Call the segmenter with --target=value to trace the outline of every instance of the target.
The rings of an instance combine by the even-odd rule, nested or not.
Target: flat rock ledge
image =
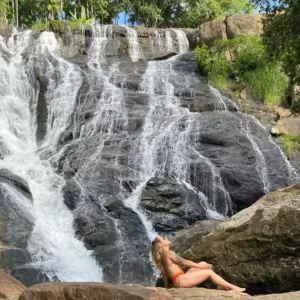
[[[255,296],[253,297],[243,293],[228,292],[224,291],[206,289],[202,288],[178,289],[173,288],[168,290],[163,288],[147,287],[139,285],[118,285],[102,283],[70,283],[56,282],[54,283],[46,283],[33,286],[25,290],[21,295],[19,300],[100,300],[156,300],[179,300],[212,299],[216,300],[235,299],[250,299],[273,300],[296,300],[300,299],[300,291],[296,292],[273,295]]]

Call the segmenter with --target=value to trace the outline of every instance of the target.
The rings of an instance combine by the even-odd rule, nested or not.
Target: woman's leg
[[[226,281],[221,277],[213,271],[210,269],[198,269],[198,271],[194,270],[190,272],[185,273],[185,274],[180,276],[179,279],[179,286],[188,288],[189,287],[194,287],[206,280],[209,279],[216,285],[220,287],[222,287],[227,290],[240,291],[244,291],[245,289],[231,284]]]

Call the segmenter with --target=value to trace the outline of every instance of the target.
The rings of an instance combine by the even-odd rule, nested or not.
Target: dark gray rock
[[[28,265],[24,265],[24,266],[16,268],[15,268],[11,271],[11,275],[21,282],[22,283],[27,287],[29,287],[39,283],[49,282],[50,280],[45,273],[37,267],[35,266]]]
[[[28,193],[27,189],[27,184],[17,176],[2,169],[1,172],[2,175],[0,183],[0,269],[12,270],[25,264],[31,262],[31,257],[27,250],[27,245],[33,228],[34,222],[32,217],[27,211],[31,204],[31,199],[25,197]],[[9,185],[11,189],[15,189],[15,193],[20,193],[19,199],[15,199],[8,192],[6,185]],[[24,196],[20,196],[22,192]],[[27,191],[25,194],[24,190]]]
[[[28,240],[30,236],[33,226],[33,221],[31,216],[27,212],[22,209],[22,204],[16,203],[12,197],[7,194],[6,190],[2,187],[0,187],[0,224],[1,228],[0,233],[0,239],[3,243],[7,245],[11,245],[22,249],[26,249]],[[23,198],[26,202],[31,200]]]
[[[171,233],[184,228],[195,222],[206,218],[205,208],[202,206],[198,196],[194,191],[190,190],[185,186],[174,179],[160,177],[158,178],[153,178],[148,181],[145,188],[142,193],[141,198],[141,205],[149,216],[155,229],[160,233]]]
[[[150,246],[145,229],[137,214],[129,208],[125,207],[122,201],[118,200],[114,197],[109,198],[109,194],[105,194],[97,197],[92,196],[91,189],[86,190],[83,194],[78,194],[78,187],[74,187],[74,181],[68,181],[65,187],[65,200],[72,210],[76,204],[74,212],[75,218],[76,235],[83,240],[87,248],[93,250],[96,259],[103,269],[104,281],[114,283],[150,283],[153,272],[152,267],[148,259]],[[104,196],[107,201],[102,205]]]
[[[67,206],[72,210],[74,210],[77,206],[80,200],[81,192],[80,186],[72,179],[71,179],[67,181],[62,190],[63,191],[64,201]]]
[[[37,141],[42,141],[44,138],[47,132],[48,111],[47,105],[45,97],[45,94],[47,90],[47,86],[49,83],[48,79],[41,73],[37,73],[36,76],[37,81],[39,85],[38,89],[39,91],[38,95],[37,112],[37,126],[36,137]]]
[[[0,252],[0,268],[2,269],[11,270],[17,266],[23,265],[31,261],[31,257],[27,250],[16,248],[4,247]]]
[[[194,50],[197,46],[198,45],[200,44],[199,29],[187,30],[189,29],[183,29],[183,30],[186,34],[186,36],[189,42],[190,50]]]
[[[148,56],[147,60],[164,60],[169,58],[177,54],[176,52],[169,52],[161,54],[159,53],[154,53]]]
[[[26,181],[17,175],[14,174],[10,171],[6,169],[0,169],[0,183],[3,182],[7,183],[15,188],[21,192],[26,197],[32,200],[32,197],[30,189]]]

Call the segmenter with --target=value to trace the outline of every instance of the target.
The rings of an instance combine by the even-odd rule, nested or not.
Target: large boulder
[[[276,134],[279,135],[281,134],[298,135],[300,134],[300,118],[298,117],[290,117],[288,118],[283,118],[279,120],[276,124],[276,126],[272,128],[272,130],[276,130]]]
[[[101,283],[64,283],[55,283],[39,284],[24,291],[18,300],[66,300],[70,299],[75,300],[80,300],[84,299],[93,300],[125,300],[191,300],[195,299],[204,300],[208,299],[221,300],[225,299],[264,300],[299,300],[300,292],[288,293],[287,294],[262,296],[252,297],[244,293],[240,293],[221,291],[213,289],[195,288],[168,289],[160,288],[148,287],[137,285],[124,285],[126,286]]]
[[[263,31],[263,27],[262,20],[263,16],[260,14],[239,14],[241,15],[230,16],[226,18],[225,23],[226,23],[227,37],[228,39],[235,38],[239,36],[252,35],[260,35]]]
[[[3,300],[18,300],[20,295],[26,288],[24,285],[8,274],[0,270],[0,299]]]
[[[207,235],[213,231],[219,224],[223,222],[222,220],[216,220],[212,219],[210,220],[205,220],[197,222],[191,226],[186,229],[181,230],[178,232],[176,234],[172,240],[171,249],[177,253],[182,253],[188,250],[192,244],[196,241],[200,241],[203,236]]]
[[[239,15],[231,16],[227,17],[224,21],[219,20],[207,22],[200,25],[199,30],[199,43],[204,44],[209,46],[213,46],[216,40],[223,40],[235,38],[239,36],[256,35],[260,35],[263,31],[263,27],[262,20],[263,16],[260,14],[241,14]],[[191,39],[190,35],[186,36]]]
[[[216,20],[218,21],[213,21],[205,23],[201,25],[200,26],[199,33],[200,43],[212,46],[216,40],[222,40],[227,39],[226,31],[226,27],[224,21],[220,21]]]
[[[276,191],[265,196],[250,207],[240,212],[227,221],[221,224],[210,234],[199,240],[196,235],[194,240],[190,240],[190,248],[179,253],[186,258],[196,261],[200,261],[204,260],[211,263],[216,267],[216,271],[222,275],[227,280],[246,287],[248,292],[255,294],[293,291],[300,288],[300,275],[299,271],[300,265],[299,250],[300,228],[299,230],[300,207],[300,182],[290,187]]]
[[[125,286],[101,283],[61,283],[39,284],[28,289],[20,296],[19,300],[65,300],[69,299],[76,300],[86,299],[91,300],[121,300],[125,299],[130,300],[153,300],[157,299],[164,300],[169,300],[174,299],[166,293],[158,291],[154,289],[150,289],[140,286]]]

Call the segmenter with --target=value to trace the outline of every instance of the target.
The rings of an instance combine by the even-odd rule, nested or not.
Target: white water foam
[[[143,58],[143,54],[140,47],[138,37],[136,30],[127,26],[126,27],[127,35],[127,39],[129,47],[129,55],[133,62],[136,62]]]
[[[108,41],[114,37],[113,30],[113,26],[111,25],[95,25],[89,27],[92,32],[92,34],[93,38],[92,43],[88,51],[89,60],[88,62],[88,66],[92,69],[96,68],[100,68],[102,64],[106,63],[106,57],[107,47]]]
[[[49,162],[40,160],[36,153],[38,149],[35,140],[35,122],[31,121],[36,117],[30,112],[35,110],[36,98],[34,88],[19,56],[12,58],[11,62],[4,60],[0,55],[0,140],[3,158],[0,162],[0,168],[7,169],[24,179],[29,185],[33,198],[31,214],[35,221],[35,225],[28,244],[28,249],[33,257],[33,263],[43,270],[50,279],[55,275],[62,281],[102,281],[102,271],[93,257],[91,252],[85,248],[83,242],[76,239],[73,224],[73,215],[65,205],[61,190],[64,180],[56,174]],[[18,202],[21,198],[6,187],[12,199]],[[55,118],[67,118],[63,114]],[[59,131],[58,125],[54,131]],[[65,125],[65,121],[58,122]],[[38,47],[38,51],[42,49]]]

